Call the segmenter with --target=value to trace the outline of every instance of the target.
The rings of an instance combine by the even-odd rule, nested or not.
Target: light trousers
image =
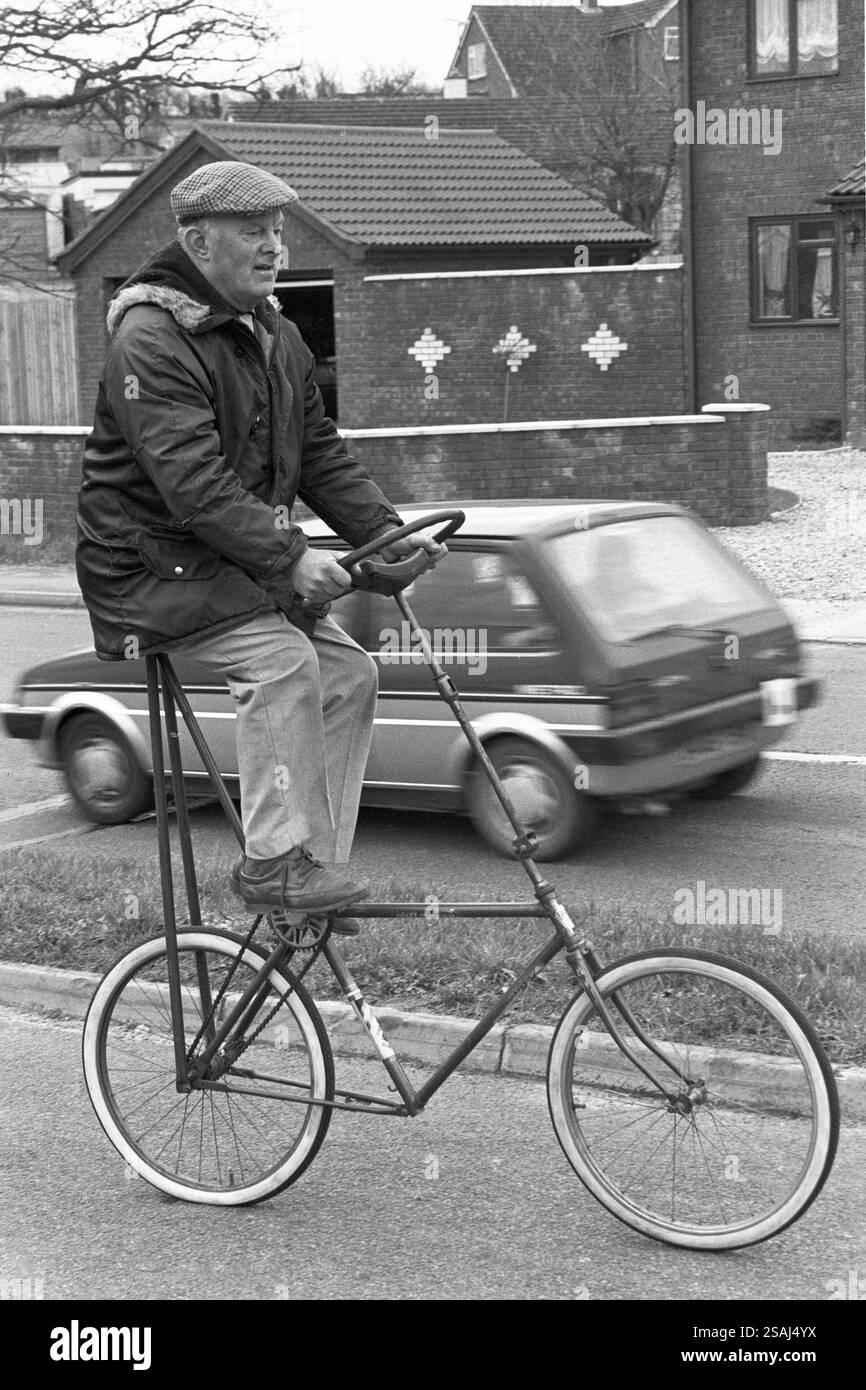
[[[276,610],[256,615],[242,625],[213,636],[194,637],[174,648],[225,678],[235,703],[237,756],[246,855],[254,859],[274,858],[303,843],[321,861],[346,862],[350,854],[376,709],[377,673],[375,662],[329,616],[318,620],[310,639]]]

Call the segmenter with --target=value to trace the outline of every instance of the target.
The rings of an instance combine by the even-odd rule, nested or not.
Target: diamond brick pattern
[[[452,349],[433,334],[431,329],[427,326],[421,336],[407,351],[424,368],[425,372],[432,372],[445,355],[450,354]]]
[[[609,329],[607,323],[601,323],[597,331],[586,343],[581,346],[581,351],[588,353],[597,364],[602,372],[606,372],[613,361],[621,354],[628,350],[628,343],[621,340]]]
[[[507,333],[493,349],[493,352],[505,356],[506,363],[510,372],[516,372],[529,355],[537,351],[537,346],[524,337],[516,325],[512,325]]]

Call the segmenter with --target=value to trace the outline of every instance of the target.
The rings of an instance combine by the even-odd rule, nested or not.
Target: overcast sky
[[[436,86],[443,80],[471,8],[471,0],[287,0],[283,0],[280,9],[286,16],[281,25],[295,60],[336,72],[347,89],[354,88],[367,61],[378,67],[415,67],[419,79]],[[511,0],[511,3],[538,3],[538,0]],[[555,8],[563,0],[550,0]]]
[[[338,78],[344,89],[356,91],[362,71],[368,63],[378,68],[415,68],[418,80],[437,88],[444,78],[472,6],[470,0],[254,0],[258,12],[269,19],[284,37],[279,51],[257,70],[278,65],[289,69],[302,62],[313,70],[317,65]],[[0,91],[16,84],[39,92],[57,91],[56,72],[52,73],[49,60],[48,73],[29,74],[0,67]],[[540,3],[559,8],[564,0],[512,0],[513,4]],[[34,9],[41,0],[17,0],[20,8]],[[602,4],[623,4],[632,0],[602,0]],[[117,35],[103,42],[116,45]],[[202,67],[202,79],[207,80],[207,70]]]

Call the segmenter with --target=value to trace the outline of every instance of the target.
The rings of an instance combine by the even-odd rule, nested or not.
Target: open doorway
[[[338,406],[332,271],[315,272],[303,271],[292,281],[290,274],[281,278],[275,290],[285,316],[294,322],[316,359],[315,379],[321,390],[325,413],[336,422],[338,415]]]

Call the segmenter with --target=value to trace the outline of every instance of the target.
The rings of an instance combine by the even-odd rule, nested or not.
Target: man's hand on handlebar
[[[303,598],[314,604],[323,604],[340,596],[350,588],[352,583],[351,576],[330,551],[308,547],[292,569],[292,584],[295,591]]]
[[[421,531],[400,539],[382,548],[381,557],[387,562],[393,562],[413,553],[419,549],[423,549],[429,557],[433,566],[448,554],[447,546],[436,541],[432,535]]]

